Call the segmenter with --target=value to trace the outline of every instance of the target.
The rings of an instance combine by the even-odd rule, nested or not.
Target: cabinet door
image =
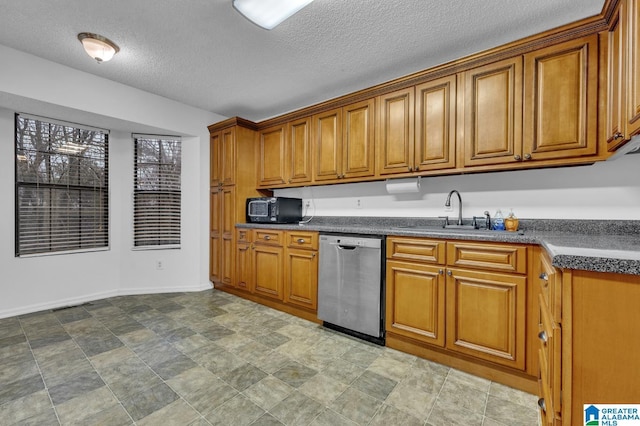
[[[221,189],[221,210],[222,214],[221,227],[221,281],[228,286],[234,283],[233,275],[234,271],[234,261],[235,249],[234,245],[235,217],[235,188],[226,186]]]
[[[464,96],[462,102],[464,110],[464,166],[472,166],[510,163],[521,160],[522,147],[522,57],[516,57],[491,64],[464,72],[462,76],[464,87]]]
[[[288,150],[287,155],[289,163],[287,167],[289,176],[288,183],[293,184],[312,183],[312,173],[311,168],[312,164],[311,135],[311,118],[308,117],[288,123],[288,137],[287,146]]]
[[[343,142],[342,177],[347,178],[373,176],[375,171],[374,168],[374,111],[375,103],[374,99],[370,99],[343,108]]]
[[[342,173],[342,124],[341,109],[336,109],[313,116],[314,128],[315,151],[314,168],[314,179],[317,181],[339,179]]]
[[[630,0],[626,2],[622,2],[626,7],[627,17],[626,22],[626,33],[624,37],[626,43],[625,50],[627,55],[626,90],[627,95],[626,100],[626,121],[627,135],[631,136],[640,132],[640,6],[637,1]]]
[[[432,81],[416,86],[416,102],[415,123],[416,129],[415,152],[415,160],[414,167],[418,170],[437,170],[455,167],[456,119],[456,76],[454,75]]]
[[[254,244],[252,251],[253,281],[255,293],[282,301],[283,299],[283,247]]]
[[[236,133],[235,128],[236,127],[222,130],[220,134],[220,171],[221,169],[220,179],[223,185],[235,184],[236,144],[235,145]]]
[[[252,244],[249,230],[239,229],[237,233],[235,267],[235,285],[236,287],[251,291],[252,289],[252,266],[251,261],[252,253]]]
[[[526,330],[525,315],[526,277],[504,274],[449,268],[447,272],[447,300],[446,305],[447,315],[446,345],[447,349],[521,370],[525,370],[525,344]]]
[[[386,314],[385,325],[386,331],[443,347],[445,343],[445,293],[443,269],[442,267],[395,261],[387,261],[386,292]]]
[[[259,133],[258,146],[258,186],[265,187],[282,186],[286,181],[286,168],[285,164],[286,160],[285,147],[285,139],[286,125],[268,128]]]
[[[382,175],[397,173],[403,173],[412,171],[414,166],[414,87],[383,95],[378,98],[377,143],[377,172]]]
[[[211,188],[210,195],[210,279],[213,283],[217,283],[221,281],[221,251],[222,239],[221,235],[222,201],[221,202],[222,193],[220,188],[214,187],[216,188]]]
[[[525,66],[524,159],[543,160],[578,157],[597,154],[597,116],[598,60],[598,40],[595,34],[593,36],[577,39],[525,54]]]
[[[222,184],[221,173],[221,138],[219,132],[210,135],[210,186],[214,187]]]
[[[607,150],[613,151],[626,140],[625,135],[625,121],[623,117],[625,109],[625,93],[623,88],[624,76],[624,61],[626,57],[623,52],[624,45],[623,40],[622,30],[625,14],[624,16],[623,2],[620,2],[612,18],[612,25],[607,35],[607,88],[605,122],[604,137],[607,141]]]
[[[284,300],[287,303],[299,306],[313,310],[317,310],[318,263],[317,250],[311,250],[287,248],[285,255]]]

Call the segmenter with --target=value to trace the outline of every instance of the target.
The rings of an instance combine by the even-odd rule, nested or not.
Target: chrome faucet
[[[459,201],[459,208],[457,224],[459,226],[463,224],[462,217],[462,201],[460,193],[456,190],[451,190],[448,195],[445,203],[445,207],[451,207],[451,196],[454,192],[458,197]]]

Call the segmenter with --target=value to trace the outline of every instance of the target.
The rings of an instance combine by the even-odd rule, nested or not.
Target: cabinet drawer
[[[250,242],[251,238],[251,230],[249,229],[241,229],[237,228],[236,230],[237,242],[241,242],[246,243]]]
[[[410,261],[444,265],[446,250],[445,252],[446,242],[439,240],[435,240],[415,238],[393,237],[387,238],[387,259]]]
[[[287,231],[286,236],[286,243],[287,247],[292,248],[315,250],[319,249],[318,248],[318,233],[313,232],[295,231]]]
[[[255,244],[261,245],[265,245],[282,246],[283,238],[283,231],[279,231],[260,229],[256,229],[254,232],[254,240]]]
[[[510,245],[473,243],[461,242],[449,242],[447,245],[447,265],[460,267],[473,268],[524,274],[527,272],[527,247]]]

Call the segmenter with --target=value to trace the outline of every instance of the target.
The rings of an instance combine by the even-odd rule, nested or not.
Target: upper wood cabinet
[[[313,116],[313,129],[314,135],[312,140],[315,144],[314,168],[313,172],[315,181],[323,181],[370,177],[374,175],[374,100],[370,99]]]
[[[311,163],[312,165],[310,140],[311,126],[311,117],[306,117],[281,125],[270,127],[259,132],[257,148],[258,168],[258,188],[274,188],[297,184],[307,184],[312,182]]]
[[[622,0],[622,4],[626,13],[626,18],[624,22],[626,26],[623,30],[623,38],[625,43],[624,50],[627,56],[626,67],[626,75],[625,79],[626,85],[626,134],[630,137],[636,134],[640,133],[640,5],[638,1],[630,0]]]
[[[311,135],[311,117],[306,117],[288,123],[287,128],[287,133],[288,137],[287,144],[287,155],[288,184],[306,184],[312,182],[312,158]]]
[[[224,129],[220,133],[220,161],[219,165],[220,169],[220,175],[219,177],[222,185],[228,185],[235,184],[236,176],[235,174],[236,170],[236,127]]]
[[[377,152],[377,173],[382,175],[411,172],[414,166],[414,140],[415,136],[414,121],[414,105],[415,89],[412,87],[395,92],[386,94],[378,97]]]
[[[525,63],[524,154],[523,160],[553,160],[596,155],[598,146],[597,130],[598,60],[598,36],[594,35],[555,45],[526,54]]]
[[[287,180],[286,175],[286,124],[265,129],[259,132],[257,148],[258,152],[257,156],[258,160],[258,185],[262,187],[271,187],[285,184]]]
[[[210,187],[218,186],[222,184],[221,175],[221,144],[220,131],[215,133],[210,134]]]
[[[416,136],[414,150],[413,170],[420,171],[448,169],[456,166],[456,93],[456,75],[438,79],[416,86],[415,122]]]
[[[473,166],[503,164],[522,160],[522,57],[516,57],[466,71],[460,75],[459,82],[465,89],[458,95],[459,110],[463,115],[462,123],[464,139],[464,166]]]
[[[605,104],[606,110],[604,114],[603,138],[607,141],[607,150],[612,151],[627,140],[625,133],[625,104],[626,98],[624,89],[625,69],[625,65],[624,61],[626,58],[624,51],[625,44],[623,38],[624,19],[626,15],[626,10],[624,2],[620,2],[612,18],[612,23],[604,41],[606,49],[606,58],[607,62],[606,67],[606,89]]]

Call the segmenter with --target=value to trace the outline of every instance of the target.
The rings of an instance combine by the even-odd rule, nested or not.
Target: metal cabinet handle
[[[546,281],[548,280],[548,276],[546,272],[542,272],[541,274],[540,272],[539,278],[542,280]]]
[[[544,398],[539,398],[537,403],[540,408],[541,408],[544,413],[546,413],[546,404]]]
[[[548,337],[546,331],[542,330],[538,335],[539,339],[544,343],[546,344],[548,340]]]
[[[316,257],[316,253],[314,253],[316,252],[312,253],[312,257]]]
[[[530,153],[526,153],[524,156],[525,161],[526,160],[530,160],[532,157]]]
[[[613,139],[615,139],[615,140],[623,138],[624,136],[621,132],[617,132],[613,135]]]
[[[448,276],[452,276],[452,271],[448,270],[447,273]]]
[[[521,160],[521,156],[516,154],[514,157],[514,158],[516,161],[520,161]]]
[[[444,274],[444,270],[443,269],[439,269],[439,274],[442,275]]]
[[[266,235],[262,238],[265,240],[269,240],[272,238],[268,235]]]
[[[300,238],[296,241],[300,244],[304,244],[305,242],[306,241],[302,238]]]

